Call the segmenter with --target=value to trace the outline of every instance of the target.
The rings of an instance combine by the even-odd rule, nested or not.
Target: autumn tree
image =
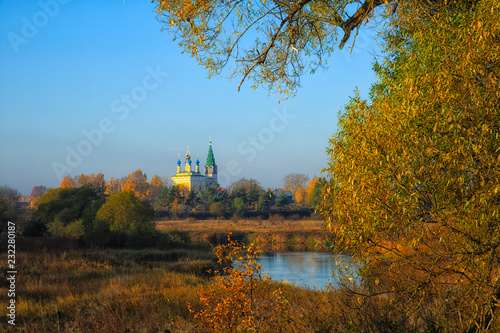
[[[309,182],[309,183],[305,191],[306,195],[306,199],[307,203],[310,207],[315,208],[321,201],[322,196],[321,191],[321,189],[323,185],[323,181],[321,180],[316,176],[314,176]]]
[[[284,188],[286,190],[292,192],[294,197],[295,201],[300,202],[305,199],[305,194],[306,184],[309,182],[309,178],[306,174],[292,173],[287,175],[283,178]]]
[[[41,196],[42,195],[47,191],[47,187],[42,185],[38,185],[40,186],[34,186],[30,195],[32,198],[36,198]]]
[[[122,189],[124,191],[132,191],[138,198],[143,199],[147,199],[148,195],[148,190],[147,175],[140,169],[138,169],[127,176],[127,177]]]
[[[37,207],[40,197],[47,191],[47,187],[42,185],[38,185],[40,186],[34,186],[30,195],[31,199],[30,207],[31,209],[35,209]]]
[[[95,188],[100,190],[104,190],[106,185],[103,174],[99,173],[96,175],[93,173],[89,175],[82,174],[74,179],[74,184],[75,182],[76,186],[81,187],[86,185],[90,185]]]
[[[60,187],[60,188],[64,189],[73,188],[75,187],[75,184],[72,178],[68,175],[66,175],[61,182]]]
[[[84,186],[84,185],[89,183],[90,182],[88,178],[90,178],[83,173],[79,175],[81,176],[76,177],[75,175],[76,180],[75,183],[76,183],[78,187]]]
[[[90,183],[94,188],[99,189],[104,189],[105,187],[105,183],[104,176],[100,171],[97,175],[91,174],[90,177]]]
[[[277,284],[272,282],[269,276],[261,274],[261,264],[258,264],[256,259],[261,252],[254,243],[244,246],[231,239],[229,234],[227,245],[220,245],[214,248],[214,252],[218,259],[218,264],[222,267],[222,271],[216,271],[211,283],[205,288],[199,288],[199,308],[189,305],[190,311],[194,313],[194,317],[202,332],[288,332],[292,331],[289,326],[288,303],[285,299],[283,289]]]
[[[123,185],[124,187],[125,179],[123,178],[119,178],[117,179],[113,177],[110,177],[109,181],[106,183],[105,188],[105,194],[109,194],[116,193],[122,191]]]
[[[151,202],[155,203],[158,199],[162,190],[165,185],[162,180],[158,175],[154,175],[149,182],[148,186],[149,188],[147,194],[148,194],[148,198]]]
[[[313,176],[309,182],[305,191],[307,197],[308,199],[312,192],[319,180],[320,179],[316,176]]]
[[[331,140],[328,152],[331,157],[327,171],[331,177],[323,189],[324,197],[320,211],[332,234],[337,252],[350,250],[354,257],[367,263],[363,270],[364,287],[353,291],[359,306],[374,301],[398,309],[397,331],[495,332],[500,330],[498,315],[500,292],[500,230],[499,226],[500,206],[500,42],[500,2],[492,0],[435,2],[431,13],[418,1],[401,2],[397,9],[400,14],[389,21],[394,28],[384,35],[386,57],[374,66],[380,82],[372,87],[372,99],[368,101],[354,96],[339,119],[338,130]],[[395,311],[374,317],[396,326]]]
[[[311,0],[278,1],[268,0],[221,1],[213,0],[198,1],[186,0],[173,1],[167,0],[156,0],[158,19],[168,31],[173,33],[182,49],[198,60],[199,64],[206,67],[209,75],[222,75],[228,77],[242,77],[238,89],[247,78],[252,78],[254,87],[264,84],[270,89],[286,95],[294,93],[299,85],[301,75],[325,67],[327,59],[337,45],[342,49],[354,30],[357,34],[359,28],[375,16],[380,18],[383,14],[392,15],[401,0],[335,0],[331,1]]]

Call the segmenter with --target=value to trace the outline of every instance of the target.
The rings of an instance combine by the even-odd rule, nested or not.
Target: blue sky
[[[377,42],[362,31],[351,54],[346,50],[337,50],[328,62],[331,68],[302,77],[297,96],[281,102],[278,96],[270,95],[264,87],[253,90],[249,81],[237,92],[238,80],[229,80],[218,77],[208,79],[206,71],[189,55],[183,53],[167,32],[162,32],[151,1],[95,1],[57,0],[23,1],[0,1],[0,184],[16,188],[23,194],[29,194],[33,186],[57,187],[63,174],[76,175],[102,172],[106,179],[122,177],[140,168],[151,178],[154,174],[167,178],[175,173],[178,152],[183,156],[188,144],[192,155],[199,153],[201,165],[205,164],[209,137],[211,137],[221,185],[226,186],[243,177],[256,179],[265,187],[280,187],[284,176],[289,173],[304,173],[310,176],[319,175],[329,159],[325,151],[329,139],[336,130],[338,112],[348,101],[356,86],[365,97],[375,77],[371,69]],[[126,96],[134,96],[136,102]]]

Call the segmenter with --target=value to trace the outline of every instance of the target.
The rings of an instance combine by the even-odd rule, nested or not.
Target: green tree
[[[263,212],[267,214],[269,214],[270,211],[272,206],[274,205],[276,201],[276,197],[273,191],[269,189],[265,192],[261,194],[259,200],[258,205],[258,209]]]
[[[99,224],[103,224],[108,227],[111,232],[129,236],[151,233],[155,230],[154,217],[154,211],[151,205],[147,202],[141,200],[135,196],[134,192],[130,191],[122,191],[111,195],[101,207],[97,213],[96,218]]]
[[[231,198],[241,198],[245,204],[246,209],[256,210],[260,196],[264,191],[262,187],[259,182],[254,179],[250,179],[242,178],[230,185],[230,194]]]
[[[155,206],[157,209],[168,210],[172,210],[172,205],[176,200],[177,204],[181,204],[183,199],[181,195],[180,189],[178,185],[173,185],[171,188],[165,187],[162,190],[158,199]]]
[[[282,191],[277,198],[276,205],[276,207],[281,209],[282,208],[286,208],[289,203],[288,198],[284,191]]]
[[[40,196],[38,201],[37,206],[41,204],[46,203],[58,198],[59,197],[59,193],[64,190],[61,188],[48,188],[45,193]]]
[[[215,202],[218,192],[218,188],[217,184],[209,184],[211,185],[206,185],[201,189],[200,194],[200,198],[202,203],[208,208],[211,204]]]
[[[229,197],[227,191],[223,190],[217,186],[219,185],[214,183],[209,185],[205,185],[201,190],[199,195],[200,199],[201,205],[205,209],[209,210],[211,205],[217,202],[221,202],[224,207],[229,207],[230,203]]]
[[[242,198],[240,197],[235,197],[233,200],[233,207],[235,214],[239,217],[245,217],[247,212],[247,209],[245,204]]]
[[[239,199],[238,201],[242,203],[243,204],[245,209],[247,208],[247,192],[245,187],[243,186],[237,186],[233,188],[232,188],[230,193],[230,197],[234,200]]]
[[[251,184],[247,189],[247,197],[248,207],[254,210],[258,209],[258,203],[260,196],[264,191],[262,187],[258,184]]]
[[[90,233],[92,230],[93,220],[97,211],[104,200],[100,195],[97,189],[92,188],[89,184],[80,188],[56,189],[50,189],[43,195],[40,198],[38,206],[32,214],[31,221],[26,225],[25,235],[30,236],[39,236],[45,231],[49,224],[57,222],[50,230],[63,230],[58,226],[66,227],[76,221],[81,220],[85,233]],[[63,236],[64,232],[58,232],[53,236]],[[72,234],[74,237],[81,236],[81,233],[77,232]],[[79,230],[74,225],[69,229]]]
[[[195,208],[199,202],[199,196],[197,192],[198,191],[192,190],[189,193],[188,197],[185,200],[185,205],[191,209],[191,210]]]
[[[324,184],[324,180],[323,179],[319,179],[314,185],[312,191],[308,194],[307,198],[307,202],[310,207],[315,208],[321,203],[322,197],[322,188]]]
[[[63,237],[74,238],[79,239],[85,235],[85,229],[82,219],[70,223],[66,225],[58,220],[53,221],[47,224],[47,229],[51,236],[56,237]]]
[[[209,208],[210,214],[218,218],[224,217],[223,216],[226,210],[224,203],[219,201],[220,202],[213,202],[210,206]]]
[[[380,80],[372,89],[372,101],[365,101],[355,95],[339,119],[338,131],[330,141],[329,153],[331,158],[327,172],[332,176],[323,190],[324,199],[320,210],[332,234],[336,251],[350,250],[356,258],[369,261],[363,271],[365,286],[355,292],[363,304],[370,304],[374,299],[387,307],[387,312],[380,316],[402,331],[431,331],[474,332],[499,331],[498,309],[500,294],[498,271],[500,264],[500,138],[500,42],[500,3],[492,0],[436,2],[433,12],[422,10],[421,1],[402,2],[397,10],[406,14],[391,19],[392,29],[384,35],[386,55],[384,62],[374,65]],[[398,318],[391,312],[389,308],[397,308]]]

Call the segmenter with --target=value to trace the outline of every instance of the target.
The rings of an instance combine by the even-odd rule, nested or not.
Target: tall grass
[[[207,324],[208,319],[217,324],[219,315],[232,320],[243,313],[242,311],[227,315],[228,311],[235,311],[243,300],[250,300],[250,306],[240,308],[246,311],[240,324],[234,327],[259,328],[259,332],[409,332],[433,331],[448,332],[442,327],[434,326],[432,317],[441,314],[443,306],[438,302],[429,302],[418,310],[425,312],[420,323],[402,313],[396,294],[376,293],[376,288],[384,283],[382,277],[374,281],[367,280],[364,288],[352,285],[350,293],[347,289],[322,291],[299,288],[266,280],[252,279],[249,286],[248,279],[231,280],[231,274],[226,274],[216,279],[209,279],[210,273],[222,269],[217,263],[216,257],[205,243],[192,243],[183,232],[171,231],[169,244],[183,244],[183,246],[136,250],[124,249],[88,250],[61,252],[17,253],[16,258],[17,279],[16,284],[16,327],[7,324],[7,297],[0,297],[0,332],[12,332],[20,330],[26,332],[212,332],[215,327]],[[264,242],[313,244],[319,240],[308,238],[312,233],[304,232],[288,233],[280,232],[258,233],[253,234],[242,232],[238,236],[252,235]],[[0,284],[0,295],[7,295],[7,282],[4,278]],[[274,310],[268,311],[269,300],[274,302]],[[379,276],[388,275],[381,266]],[[372,294],[368,298],[362,294]],[[243,276],[238,273],[232,277]],[[247,292],[246,296],[238,291]],[[226,307],[216,308],[221,304]]]
[[[16,328],[29,332],[140,332],[155,332],[171,329],[173,324],[180,329],[189,329],[191,315],[188,310],[187,303],[197,303],[197,286],[206,283],[206,279],[187,272],[191,271],[201,274],[213,261],[199,258],[193,253],[183,258],[184,265],[176,265],[178,257],[175,262],[156,264],[152,261],[142,260],[146,258],[157,259],[163,255],[157,251],[150,253],[142,251],[135,255],[125,251],[87,252],[66,252],[21,253],[17,254],[16,312]],[[0,315],[2,319],[2,331],[14,331],[14,328],[6,324],[6,300],[2,297]],[[7,287],[4,282],[0,289],[0,294],[7,295]],[[170,257],[172,253],[165,253],[164,258]],[[174,272],[185,269],[184,273]]]
[[[215,290],[215,297],[220,294],[216,283],[225,283],[223,279],[206,279],[207,269],[213,269],[214,261],[207,258],[207,254],[186,250],[170,251],[148,250],[109,250],[101,251],[17,253],[16,314],[16,328],[6,324],[6,297],[0,297],[0,332],[51,332],[208,332],[206,324],[197,313],[213,302],[202,297],[212,297],[206,291]],[[255,291],[252,297],[254,304],[261,306],[264,316],[256,312],[249,317],[259,322],[260,332],[278,332],[275,324],[265,322],[269,316],[283,332],[411,332],[430,331],[432,322],[414,323],[400,311],[393,297],[383,294],[371,297],[361,297],[368,290],[352,288],[354,292],[349,292],[345,289],[324,291],[311,290],[272,282],[255,280],[255,285],[249,289]],[[269,298],[280,306],[279,317],[264,311]],[[0,295],[7,295],[6,281],[2,281]],[[215,298],[215,304],[226,301],[224,297]],[[426,307],[430,314],[440,310]]]
[[[268,220],[256,219],[242,219],[220,220],[195,220],[191,218],[183,220],[160,220],[155,223],[158,230],[168,230],[175,229],[194,232],[258,232],[296,232],[300,231],[307,232],[324,232],[324,222],[320,220],[314,220],[298,219],[300,220],[285,219],[280,216],[272,217]]]

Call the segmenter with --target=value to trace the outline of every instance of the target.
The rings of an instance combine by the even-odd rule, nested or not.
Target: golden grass
[[[173,272],[161,267],[153,267],[149,268],[129,262],[123,262],[108,253],[96,252],[46,253],[17,253],[16,314],[16,324],[15,328],[2,321],[1,332],[20,330],[27,332],[155,332],[172,329],[174,321],[180,331],[189,329],[191,315],[188,310],[187,303],[196,303],[198,299],[197,291],[198,285],[206,283],[206,279],[190,274]],[[2,297],[0,316],[6,318],[6,299]],[[0,294],[7,295],[7,286],[1,285]],[[200,264],[199,258],[194,264]]]
[[[44,252],[40,253],[17,253],[16,267],[18,271],[16,287],[16,328],[6,324],[6,297],[0,297],[0,332],[207,332],[190,309],[202,309],[203,305],[200,298],[215,282],[199,275],[200,267],[207,263],[207,259],[180,257],[169,263],[153,262],[143,262],[144,258],[160,258],[163,254],[155,252],[149,255],[142,250],[134,255],[128,250],[102,251],[84,251],[65,253]],[[308,332],[411,331],[411,325],[390,297],[383,295],[371,298],[364,298],[346,291],[316,291],[285,285],[274,284],[270,290],[281,289],[279,296],[284,306],[278,319],[283,332]],[[0,295],[7,295],[6,282],[0,286]],[[254,300],[260,305],[267,298]],[[171,255],[166,253],[162,256],[166,258]],[[264,328],[261,332],[270,332]],[[426,331],[417,329],[413,331]]]
[[[200,308],[200,291],[208,287],[213,281],[192,274],[169,271],[172,266],[183,266],[181,270],[190,271],[189,267],[200,263],[200,259],[193,260],[185,259],[163,266],[149,267],[125,260],[121,260],[119,251],[82,251],[66,253],[45,252],[41,253],[17,253],[18,280],[16,287],[16,326],[7,325],[3,319],[0,328],[1,332],[163,332],[204,332],[202,328],[188,308]],[[290,301],[285,319],[290,323],[286,325],[294,332],[316,332],[331,326],[331,312],[335,304],[332,293],[311,291],[283,285],[284,291],[283,297]],[[0,316],[6,319],[6,301],[4,296],[0,302]],[[1,285],[0,294],[6,295],[7,291],[6,285]],[[314,316],[314,321],[308,320],[309,316]]]
[[[223,233],[230,232],[243,232],[247,233],[262,232],[325,232],[324,222],[320,220],[289,220],[276,218],[267,220],[250,220],[246,219],[236,220],[196,220],[192,219],[176,220],[160,220],[155,223],[158,230],[167,230],[176,229],[184,231],[197,232],[219,232]]]

